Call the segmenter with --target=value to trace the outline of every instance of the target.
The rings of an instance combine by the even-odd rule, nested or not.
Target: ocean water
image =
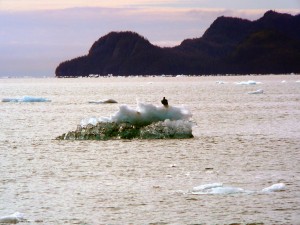
[[[228,224],[233,223],[300,224],[300,77],[296,75],[282,76],[264,76],[184,77],[154,77],[67,79],[0,79],[0,99],[32,96],[49,100],[45,102],[0,102],[0,219],[20,211],[23,219],[16,221],[20,224],[94,224]],[[157,105],[164,96],[169,100],[169,105],[186,107],[192,114],[194,139],[182,139],[81,141],[56,140],[57,136],[75,129],[82,119],[92,117],[104,117],[113,115],[122,103],[135,108],[137,101]],[[102,99],[115,99],[118,104],[90,104],[89,101],[98,101]],[[210,187],[218,189],[200,194],[194,192],[198,188]],[[256,94],[247,94],[258,90],[264,90]]]

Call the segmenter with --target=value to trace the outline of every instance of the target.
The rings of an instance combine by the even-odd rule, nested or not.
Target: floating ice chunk
[[[24,96],[20,98],[4,98],[3,97],[2,102],[49,102],[52,101],[46,98],[38,97],[28,96]]]
[[[252,85],[261,84],[261,82],[258,82],[253,80],[249,80],[247,81],[235,82],[235,84],[240,85]]]
[[[263,189],[262,188],[262,192],[273,192],[285,190],[285,184],[283,183],[276,183],[278,184],[274,184],[270,186]]]
[[[250,92],[247,93],[249,94],[262,94],[265,92],[261,89],[258,89],[258,90]]]
[[[214,183],[210,184],[207,184],[198,186],[193,188],[192,193],[193,194],[199,195],[212,194],[231,194],[244,193],[248,192],[244,190],[244,189],[236,187],[228,187],[230,186],[224,187],[222,183]]]
[[[296,83],[300,83],[300,80],[297,80]]]
[[[216,84],[224,84],[228,82],[220,81],[216,81]]]
[[[281,83],[286,83],[286,80],[282,80]]]
[[[194,192],[204,191],[204,190],[218,187],[222,187],[223,185],[223,183],[212,183],[210,184],[206,184],[194,187],[192,190]]]
[[[261,193],[259,192],[266,193],[280,191],[285,190],[285,185],[284,183],[280,183],[274,184],[272,186],[265,188],[260,191],[255,191],[245,190],[241,188],[235,187],[225,186],[224,187],[222,183],[213,183],[211,184],[206,184],[194,187],[191,193],[196,195],[215,194],[228,194],[247,193]]]
[[[104,100],[94,101],[90,101],[87,103],[100,104],[105,104],[114,103],[118,103],[116,100],[112,99],[102,99]]]
[[[211,194],[230,194],[245,193],[246,191],[244,189],[235,187],[216,187],[211,189],[210,189],[208,193]]]
[[[6,216],[0,217],[0,223],[8,223],[10,224],[15,223],[13,224],[20,222],[24,220],[24,214],[18,212],[14,212],[16,213]]]

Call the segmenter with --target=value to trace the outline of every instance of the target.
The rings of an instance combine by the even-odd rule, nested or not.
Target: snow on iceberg
[[[46,98],[39,97],[27,96],[22,96],[24,97],[16,98],[4,98],[3,97],[2,102],[49,102],[52,101]]]
[[[198,195],[217,194],[228,194],[247,193],[267,193],[272,192],[281,191],[285,190],[285,185],[284,183],[280,183],[274,184],[259,191],[244,190],[244,189],[237,187],[225,186],[224,187],[222,183],[214,183],[210,184],[206,184],[194,187],[191,192],[191,194]]]
[[[132,108],[127,105],[123,105],[119,106],[119,111],[113,115],[109,117],[101,117],[97,119],[95,118],[86,118],[81,121],[81,126],[84,127],[90,124],[94,125],[98,122],[108,122],[123,123],[127,123],[140,126],[148,125],[154,122],[163,121],[167,119],[172,120],[188,120],[191,118],[192,114],[184,107],[168,106],[170,107],[159,106],[151,105],[153,104],[138,103],[136,110]]]

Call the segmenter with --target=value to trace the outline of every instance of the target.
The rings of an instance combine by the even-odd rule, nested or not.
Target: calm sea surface
[[[300,76],[236,76],[238,77],[110,78],[70,79],[0,79],[0,98],[30,96],[49,98],[52,102],[28,103],[0,103],[0,217],[21,212],[27,220],[18,224],[94,224],[222,224],[237,223],[300,224],[300,82]],[[178,106],[185,105],[193,114],[192,120],[198,125],[193,128],[194,138],[181,140],[125,140],[103,141],[59,141],[54,139],[63,133],[76,129],[82,118],[108,116],[118,111],[118,105],[125,104],[135,108],[137,101],[159,105],[163,96],[169,100],[169,104]],[[257,191],[252,193],[204,195],[191,195],[193,187],[222,181],[223,185]],[[264,188],[277,183],[284,183],[286,187],[284,191],[268,193],[259,192]],[[87,101],[114,98],[119,104],[90,105]],[[263,82],[255,85],[237,85],[233,82],[252,80]],[[264,89],[264,94],[247,94],[258,89]],[[226,84],[216,84],[220,80]]]

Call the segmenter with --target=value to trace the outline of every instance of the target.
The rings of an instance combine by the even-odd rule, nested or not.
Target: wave
[[[91,118],[86,118],[82,120],[75,131],[70,131],[56,138],[60,140],[97,140],[120,139],[131,139],[135,138],[142,139],[154,139],[187,138],[192,138],[192,128],[194,124],[190,120],[192,116],[189,110],[182,106],[181,107],[171,106],[166,107],[162,106],[157,106],[150,104],[138,103],[137,108],[133,109],[127,105],[123,105],[119,106],[119,110],[113,115],[109,117]]]

